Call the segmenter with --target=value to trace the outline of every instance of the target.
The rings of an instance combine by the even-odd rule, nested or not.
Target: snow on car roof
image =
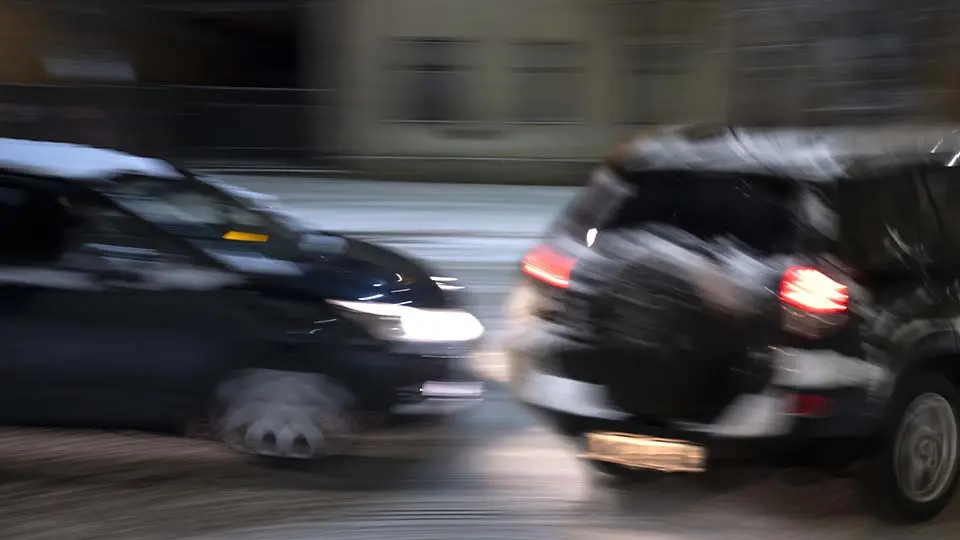
[[[196,176],[197,180],[211,185],[229,193],[237,197],[254,201],[276,201],[278,197],[268,194],[247,189],[224,181],[220,179],[205,175]]]
[[[73,179],[96,179],[121,174],[137,174],[174,179],[183,178],[182,174],[170,164],[158,159],[146,158],[117,151],[74,144],[4,138],[0,138],[0,168],[24,173]]]
[[[652,170],[709,170],[742,173],[758,173],[812,180],[834,180],[840,177],[851,177],[900,166],[926,163],[944,165],[960,161],[960,130],[946,126],[880,126],[864,128],[780,129],[747,128],[723,126],[694,127],[689,129],[666,130],[660,133],[644,134],[628,141],[608,158],[608,162],[631,171]]]

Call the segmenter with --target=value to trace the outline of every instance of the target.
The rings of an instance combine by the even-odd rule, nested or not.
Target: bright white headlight
[[[454,309],[425,309],[395,304],[341,301],[328,302],[353,313],[370,315],[382,319],[376,323],[377,328],[369,328],[383,338],[402,341],[425,342],[459,342],[475,340],[483,335],[484,327],[475,317],[466,311]]]

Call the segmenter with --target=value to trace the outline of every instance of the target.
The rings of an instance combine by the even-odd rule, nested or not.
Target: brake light
[[[815,268],[807,267],[792,267],[786,271],[781,283],[780,298],[785,303],[810,313],[826,314],[843,312],[848,309],[849,298],[847,286],[840,283]]]
[[[522,259],[522,270],[524,274],[558,288],[568,288],[572,271],[576,260],[563,256],[544,246],[538,246],[532,250]]]
[[[791,404],[791,413],[798,416],[813,417],[821,417],[828,416],[833,410],[833,402],[823,395],[811,394],[794,394],[789,397]]]

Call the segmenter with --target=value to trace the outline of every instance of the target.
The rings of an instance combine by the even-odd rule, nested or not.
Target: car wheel
[[[292,461],[315,460],[341,452],[356,433],[356,423],[351,413],[353,400],[351,394],[330,378],[314,373],[302,373],[271,370],[250,370],[222,384],[218,390],[214,424],[216,432],[224,443],[235,450],[270,461]]]
[[[958,425],[958,391],[950,381],[936,374],[923,374],[904,381],[895,395],[881,435],[881,447],[863,469],[861,480],[865,500],[880,519],[897,523],[916,523],[934,518],[945,508],[957,486],[960,439]]]

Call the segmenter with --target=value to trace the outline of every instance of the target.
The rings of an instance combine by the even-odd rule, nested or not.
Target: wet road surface
[[[6,430],[0,433],[0,538],[17,540],[154,539],[208,540],[445,539],[483,540],[572,539],[621,540],[750,539],[940,539],[960,528],[960,514],[954,509],[932,524],[906,530],[886,528],[861,512],[848,480],[838,479],[802,485],[760,472],[733,472],[703,477],[670,477],[631,487],[599,482],[576,462],[573,450],[526,411],[511,403],[495,384],[489,401],[442,424],[383,433],[348,456],[309,471],[265,469],[207,442],[129,434],[52,433],[39,430]],[[499,309],[514,278],[516,262],[572,192],[562,189],[315,182],[238,178],[237,183],[278,194],[305,218],[324,226],[375,239],[427,259],[441,272],[461,278],[473,294],[473,307],[491,331],[491,343],[478,358],[477,369],[495,381],[504,375],[495,342],[505,325]]]

